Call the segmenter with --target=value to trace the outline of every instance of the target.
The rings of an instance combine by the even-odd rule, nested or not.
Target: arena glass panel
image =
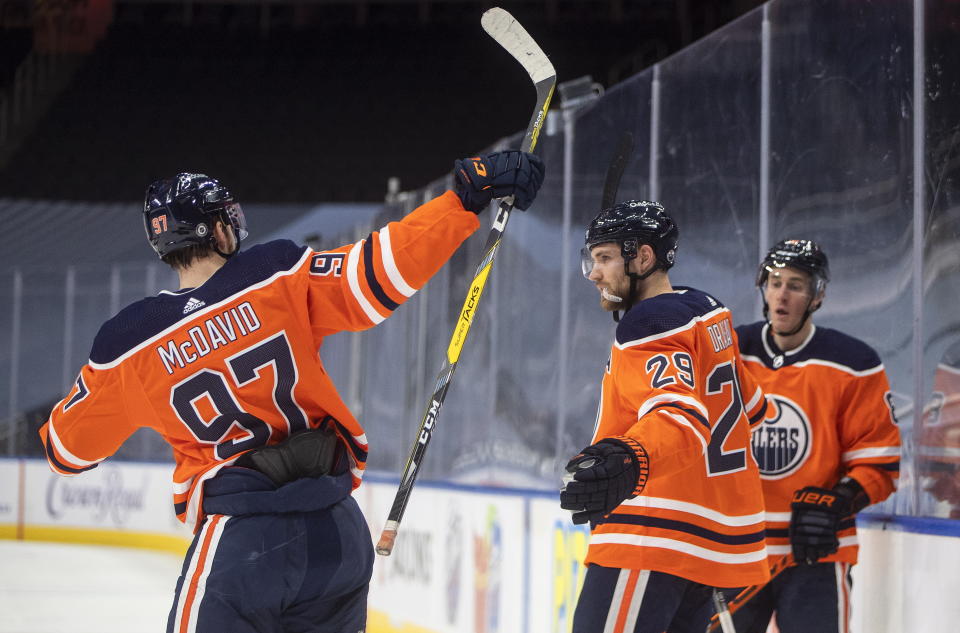
[[[358,374],[359,380],[334,380],[344,397],[365,429],[371,448],[368,463],[370,469],[398,475],[404,463],[418,427],[426,395],[421,400],[417,396],[418,386],[422,389],[422,356],[429,356],[418,351],[424,344],[421,321],[425,307],[421,303],[432,299],[432,295],[443,295],[442,287],[446,285],[446,274],[443,268],[419,291],[405,303],[388,319],[376,327],[359,334],[343,334],[334,336],[330,340],[351,341],[346,344],[360,351]],[[377,230],[388,222],[399,219],[430,198],[443,192],[443,185],[433,185],[424,189],[404,194],[402,201],[388,206],[372,223]],[[341,374],[349,371],[348,367],[330,366]]]
[[[577,114],[573,131],[570,238],[569,252],[563,254],[563,265],[568,268],[567,340],[557,343],[567,345],[565,383],[561,386],[563,407],[558,418],[557,438],[556,476],[560,475],[567,461],[591,441],[596,422],[603,373],[614,339],[616,325],[611,314],[601,309],[597,288],[582,275],[579,252],[584,245],[585,230],[601,209],[604,185],[611,162],[625,134],[633,135],[633,144],[617,192],[616,201],[650,198],[649,170],[651,81],[652,72],[648,70],[610,89],[598,100]]]
[[[533,205],[526,211],[514,210],[506,231],[480,307],[489,341],[489,368],[474,365],[472,344],[464,349],[465,369],[470,365],[470,372],[485,372],[490,391],[486,401],[475,403],[480,416],[477,441],[463,451],[454,467],[454,476],[460,479],[478,478],[504,485],[556,488],[559,480],[554,474],[555,437],[560,349],[567,342],[559,338],[558,327],[562,312],[560,288],[561,268],[567,260],[562,251],[564,135],[558,131],[549,134],[542,131],[536,150],[546,165],[545,181]],[[517,136],[509,147],[518,147],[521,139]],[[483,433],[483,426],[492,425],[489,433]],[[461,383],[452,389],[468,387]]]
[[[926,516],[960,519],[960,311],[956,305],[960,293],[960,158],[960,125],[957,121],[956,105],[960,100],[960,61],[956,55],[957,34],[955,26],[960,20],[960,7],[955,3],[939,1],[926,3],[925,124],[926,183],[924,191],[926,210],[923,261],[923,364],[921,368],[923,413],[914,436],[919,494],[917,513]]]
[[[750,13],[661,63],[659,77],[661,94],[658,148],[660,201],[675,214],[680,236],[676,264],[670,273],[673,284],[691,286],[712,294],[731,310],[735,324],[757,321],[754,280],[758,262],[761,126],[761,10]]]
[[[794,238],[815,239],[830,259],[831,279],[815,322],[860,338],[878,352],[888,372],[904,439],[912,423],[914,334],[912,324],[913,219],[911,174],[913,166],[911,87],[912,41],[912,4],[868,1],[840,4],[827,0],[787,0],[769,5],[771,33],[770,241]],[[877,510],[910,508],[909,478],[902,478],[899,493]],[[797,25],[816,25],[803,30]]]

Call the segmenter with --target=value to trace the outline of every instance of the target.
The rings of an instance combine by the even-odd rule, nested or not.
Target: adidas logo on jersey
[[[198,300],[192,297],[190,297],[185,305],[183,309],[183,314],[187,314],[205,305],[205,301]]]

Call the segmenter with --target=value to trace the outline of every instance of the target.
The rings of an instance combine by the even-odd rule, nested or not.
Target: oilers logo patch
[[[778,479],[791,475],[799,469],[810,455],[812,432],[808,417],[800,406],[786,397],[775,394],[768,394],[768,400],[776,409],[775,418],[765,420],[752,436],[752,449],[762,477],[766,479]]]

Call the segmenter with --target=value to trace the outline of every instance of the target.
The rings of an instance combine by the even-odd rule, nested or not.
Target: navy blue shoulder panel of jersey
[[[181,320],[187,318],[197,309],[220,302],[257,283],[262,282],[278,272],[293,269],[308,247],[299,246],[288,240],[277,240],[255,246],[232,257],[205,283],[198,288],[170,294],[164,293],[138,301],[125,308],[101,327],[94,341],[90,356],[91,361],[100,364],[109,363],[140,344],[165,330]],[[188,302],[197,307],[191,310]]]
[[[763,328],[766,325],[766,321],[759,321],[751,324],[737,326],[735,329],[738,339],[739,347],[741,354],[745,355],[754,356],[763,359],[767,356],[763,346],[762,337]]]
[[[817,330],[812,339],[805,348],[798,353],[795,362],[814,359],[822,360],[842,365],[856,371],[863,371],[874,368],[881,364],[881,359],[875,350],[861,340],[833,329],[817,326]]]
[[[661,294],[642,301],[631,308],[621,319],[616,331],[616,339],[619,344],[623,344],[659,334],[684,326],[696,317],[705,315],[723,306],[717,299],[699,290],[685,287],[674,287],[675,292]]]
[[[814,336],[801,350],[793,354],[783,354],[783,367],[800,362],[812,360],[824,361],[840,365],[855,371],[864,371],[881,365],[881,360],[876,351],[861,340],[831,328],[817,326]],[[768,331],[765,347],[763,338],[766,322],[762,321],[740,326],[736,328],[741,354],[757,357],[769,368],[774,368],[773,359],[768,352],[768,349],[776,355],[782,355]]]

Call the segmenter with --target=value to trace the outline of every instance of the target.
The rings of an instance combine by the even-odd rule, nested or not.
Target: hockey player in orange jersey
[[[850,567],[857,561],[856,513],[870,504],[884,500],[893,490],[899,471],[900,439],[892,408],[888,381],[878,354],[866,344],[838,331],[814,325],[812,314],[823,304],[829,273],[827,257],[817,244],[808,240],[785,240],[774,245],[761,264],[757,281],[763,297],[765,321],[736,328],[745,364],[767,394],[772,412],[753,436],[753,452],[761,471],[767,516],[767,544],[772,564],[790,552],[796,560],[733,615],[738,633],[764,633],[774,611],[780,633],[846,633],[849,629]]]
[[[672,286],[667,272],[674,262],[679,230],[670,215],[656,202],[629,201],[604,210],[589,224],[583,253],[584,273],[598,288],[602,308],[612,312],[619,325],[601,386],[600,407],[592,444],[569,462],[560,506],[573,512],[574,523],[591,522],[592,532],[586,560],[588,567],[573,621],[573,633],[704,633],[712,613],[713,588],[763,583],[768,579],[760,482],[757,467],[750,454],[750,427],[763,420],[767,402],[752,378],[743,369],[728,309],[713,297],[696,289]]]
[[[177,516],[196,530],[184,563],[167,625],[167,633],[314,631],[364,631],[373,552],[368,528],[350,491],[361,483],[369,440],[336,391],[317,353],[325,336],[343,330],[363,330],[379,324],[428,280],[479,225],[477,216],[495,197],[514,196],[517,209],[529,207],[543,179],[543,162],[530,154],[510,150],[455,162],[456,187],[355,243],[319,252],[281,239],[239,251],[247,230],[240,206],[226,186],[204,175],[187,173],[153,183],[147,191],[143,219],[148,239],[159,256],[179,273],[180,289],[136,302],[103,325],[72,391],[56,407],[39,432],[52,470],[63,475],[76,475],[97,466],[139,427],[152,427],[172,446],[174,460],[173,503]]]

